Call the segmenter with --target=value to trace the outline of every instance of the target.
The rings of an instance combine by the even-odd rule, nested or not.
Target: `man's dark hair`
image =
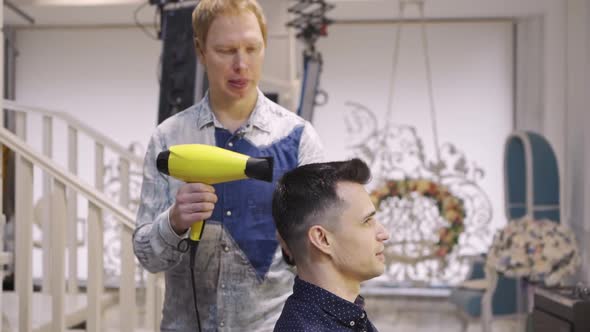
[[[302,250],[307,231],[311,226],[321,224],[326,225],[330,223],[329,213],[335,208],[342,208],[342,201],[335,190],[338,182],[352,182],[365,185],[369,180],[371,175],[368,166],[361,160],[356,158],[346,161],[307,164],[284,174],[274,190],[272,206],[272,213],[278,232],[292,252]],[[292,257],[287,257],[283,255],[288,263],[293,265]]]

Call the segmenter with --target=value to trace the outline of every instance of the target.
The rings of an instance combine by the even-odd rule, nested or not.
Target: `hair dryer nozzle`
[[[247,160],[245,171],[245,174],[250,178],[271,182],[273,178],[273,166],[274,162],[273,157],[269,157],[257,158],[252,157]]]
[[[165,150],[167,151],[160,152],[157,157],[157,161],[156,162],[158,171],[164,174],[169,175],[169,168],[168,163],[170,152],[169,150]]]

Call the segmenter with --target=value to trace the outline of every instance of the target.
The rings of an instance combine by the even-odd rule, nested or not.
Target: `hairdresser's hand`
[[[181,186],[177,192],[175,201],[170,210],[170,223],[174,231],[179,235],[184,234],[190,228],[193,223],[210,218],[214,209],[214,206],[217,201],[217,197],[213,186],[201,183],[189,183]]]

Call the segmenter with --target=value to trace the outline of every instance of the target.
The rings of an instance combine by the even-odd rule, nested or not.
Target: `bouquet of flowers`
[[[496,233],[487,258],[486,264],[493,269],[508,276],[528,278],[531,282],[543,282],[548,286],[554,286],[559,284],[565,276],[574,273],[580,262],[576,241],[573,232],[561,224],[548,220],[535,220],[526,217],[522,219],[510,222],[502,229]]]

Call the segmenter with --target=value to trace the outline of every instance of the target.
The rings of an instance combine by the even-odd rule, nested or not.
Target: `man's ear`
[[[323,227],[319,225],[315,225],[309,228],[307,233],[308,239],[313,247],[327,255],[332,256],[332,248],[333,250],[331,235],[328,230]]]

